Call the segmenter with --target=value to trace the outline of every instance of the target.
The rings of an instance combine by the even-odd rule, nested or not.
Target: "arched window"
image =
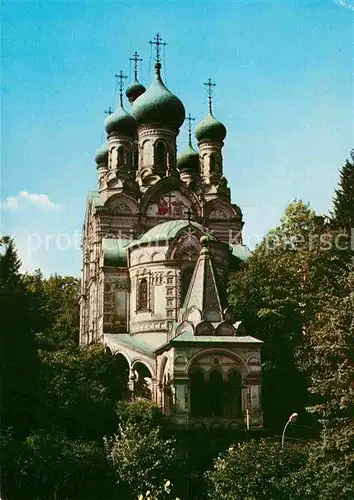
[[[204,376],[201,370],[195,369],[190,376],[190,412],[192,416],[197,417],[201,417],[206,416],[206,387],[205,383]]]
[[[134,169],[138,169],[139,156],[138,151],[138,147],[136,146],[134,147],[133,158],[133,163]]]
[[[209,378],[207,386],[208,406],[208,416],[215,417],[220,417],[224,416],[224,405],[225,401],[224,390],[224,383],[222,373],[218,370],[212,370],[209,375]]]
[[[227,406],[227,410],[228,416],[233,417],[239,417],[242,413],[242,378],[240,372],[236,370],[232,370],[228,376],[227,389],[227,399],[228,397]]]
[[[117,155],[117,162],[118,166],[123,166],[125,163],[125,151],[123,146],[121,146],[118,148]]]
[[[212,173],[216,172],[217,169],[216,164],[216,155],[215,153],[211,153],[210,156],[210,172]]]
[[[166,147],[164,143],[160,141],[156,144],[155,153],[155,166],[160,167],[166,167]]]
[[[139,281],[138,288],[138,305],[137,309],[140,310],[147,310],[148,308],[148,282],[146,278],[144,278]]]

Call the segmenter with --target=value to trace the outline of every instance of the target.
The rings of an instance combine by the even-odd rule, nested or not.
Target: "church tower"
[[[155,64],[152,82],[147,88],[138,81],[138,64],[142,59],[136,51],[130,61],[134,62],[134,79],[125,92],[131,108],[125,107],[123,95],[125,76],[122,70],[116,75],[119,95],[117,109],[109,113],[104,124],[108,139],[96,152],[95,158],[98,178],[98,190],[89,192],[83,234],[83,277],[82,281],[80,339],[81,344],[101,343],[126,366],[127,382],[134,398],[148,398],[158,403],[177,425],[214,425],[216,419],[219,425],[258,428],[262,427],[260,341],[248,335],[229,307],[224,286],[228,272],[248,257],[249,251],[242,243],[242,214],[240,208],[231,202],[231,194],[224,172],[222,153],[227,128],[214,117],[212,106],[214,83],[209,79],[206,84],[209,102],[209,114],[200,122],[195,131],[198,149],[192,144],[192,116],[188,114],[188,147],[177,157],[177,137],[186,117],[183,102],[167,88],[162,77],[162,53],[166,44],[158,33],[150,43],[155,51]]]

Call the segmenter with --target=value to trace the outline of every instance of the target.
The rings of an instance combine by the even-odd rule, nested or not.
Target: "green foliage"
[[[23,498],[37,500],[61,500],[72,499],[79,500],[111,498],[114,487],[113,478],[110,473],[103,449],[94,442],[78,440],[72,441],[60,433],[37,431],[36,433],[32,433],[22,442],[8,440],[2,451],[4,462],[2,473],[3,490],[6,491],[6,499]]]
[[[350,160],[347,160],[340,172],[340,180],[339,185],[335,192],[335,196],[333,201],[334,207],[332,218],[332,220],[335,226],[344,229],[348,234],[354,226],[354,149],[349,156],[351,156]]]
[[[80,280],[74,277],[60,276],[55,274],[44,280],[41,272],[38,270],[31,274],[26,274],[23,279],[27,289],[31,291],[36,300],[36,330],[41,349],[51,350],[72,347],[78,344],[79,336],[79,306]]]
[[[307,449],[301,446],[288,444],[282,449],[280,443],[267,440],[260,440],[231,446],[226,453],[222,455],[215,461],[213,470],[206,473],[208,484],[208,498],[215,500],[266,500],[275,499],[280,500],[299,499],[304,500],[315,499],[314,493],[307,476],[298,476],[299,472],[307,465]],[[302,496],[307,488],[309,494]]]
[[[171,483],[168,479],[163,486],[161,488],[153,490],[149,490],[144,494],[146,495],[141,494],[139,495],[138,500],[161,500],[170,498],[171,491],[172,485]],[[180,500],[177,496],[174,500]]]
[[[89,346],[57,351],[42,351],[40,355],[42,371],[41,377],[42,381],[41,388],[42,411],[41,418],[42,423],[50,422],[61,427],[70,436],[74,438],[83,437],[87,439],[101,439],[104,435],[112,433],[116,428],[118,421],[115,410],[117,401],[128,396],[127,385],[127,374],[122,369],[120,362],[113,356],[105,351],[104,346]]]
[[[312,405],[309,410],[318,416],[322,425],[321,442],[312,452],[313,467],[317,468],[321,473],[324,479],[320,499],[328,500],[337,498],[348,499],[353,497],[354,487],[354,370],[354,272],[350,271],[337,280],[337,287],[342,289],[340,296],[332,295],[327,296],[327,303],[315,317],[309,330],[309,344],[306,354],[304,366],[310,378],[310,391],[317,396],[317,404]]]
[[[157,404],[150,401],[138,400],[134,402],[124,401],[119,401],[117,405],[117,413],[123,424],[135,424],[144,429],[151,429],[163,426],[165,422],[163,414],[160,407]]]
[[[33,296],[25,287],[19,271],[21,263],[17,255],[13,240],[7,236],[0,240],[0,306],[1,328],[1,359],[0,368],[2,401],[1,408],[1,421],[3,429],[11,425],[15,433],[25,435],[33,424],[36,417],[37,398],[38,364],[36,354],[34,319],[32,307]]]
[[[306,406],[307,390],[306,379],[298,369],[295,359],[295,352],[302,345],[304,329],[314,310],[314,292],[316,277],[313,268],[318,242],[313,236],[319,234],[322,222],[309,207],[301,202],[293,202],[287,209],[279,227],[270,233],[257,248],[247,263],[231,277],[229,286],[230,302],[234,307],[238,317],[243,318],[247,332],[264,341],[262,352],[262,374],[263,382],[262,386],[265,424],[268,428],[279,431],[289,415],[294,411],[300,412]],[[312,249],[308,248],[311,239]]]
[[[105,447],[108,459],[112,467],[115,471],[117,484],[124,499],[136,498],[143,491],[158,490],[161,484],[163,484],[172,471],[175,459],[175,452],[172,440],[166,440],[161,437],[159,429],[142,429],[141,425],[135,424],[127,424],[120,426],[117,434],[112,438],[105,441]]]

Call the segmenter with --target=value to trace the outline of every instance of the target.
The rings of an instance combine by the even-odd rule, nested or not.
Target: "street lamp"
[[[298,414],[296,413],[292,413],[289,418],[284,427],[282,435],[282,448],[284,447],[285,431],[286,433],[287,425],[288,427],[289,423],[294,422],[297,420]]]

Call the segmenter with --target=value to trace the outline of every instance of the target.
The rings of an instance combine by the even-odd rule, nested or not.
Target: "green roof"
[[[154,227],[141,236],[141,238],[130,243],[129,247],[152,244],[153,243],[166,242],[171,240],[175,238],[179,231],[190,226],[193,233],[193,227],[203,233],[203,226],[193,221],[183,220],[170,220],[170,221],[160,224]],[[214,240],[216,238],[210,237]]]
[[[133,335],[127,334],[104,334],[104,341],[110,346],[114,348],[125,347],[129,348],[133,350],[149,356],[154,356],[152,346],[151,346],[142,340]]]
[[[249,250],[247,246],[239,244],[235,245],[230,245],[232,252],[233,255],[243,261],[246,261],[252,254],[250,250]]]
[[[186,342],[209,343],[255,343],[259,344],[263,343],[263,342],[251,336],[220,336],[194,335],[192,331],[188,332],[188,331],[177,336],[171,340],[172,343],[181,342]]]
[[[160,71],[160,66],[158,63],[155,67],[156,73],[152,83],[148,89],[135,100],[132,106],[131,112],[139,125],[150,123],[159,123],[170,126],[175,129],[178,129],[184,121],[185,117],[185,110],[182,102],[175,95],[170,92],[161,80]]]
[[[124,239],[114,239],[102,238],[102,247],[104,255],[104,266],[127,267],[127,250],[130,240]]]
[[[195,133],[196,138],[199,142],[203,140],[213,140],[222,142],[226,136],[226,129],[224,125],[219,121],[210,113],[201,121],[196,128]]]
[[[251,344],[262,344],[263,342],[251,336],[210,336],[202,335],[198,336],[194,335],[192,331],[188,332],[185,332],[179,335],[162,345],[154,349],[154,352],[164,351],[168,346],[172,347],[177,344],[188,342],[186,343],[209,344]]]
[[[89,201],[93,200],[92,201],[92,207],[94,208],[99,206],[103,206],[104,204],[103,200],[101,199],[100,194],[96,191],[89,191],[88,196]]]

